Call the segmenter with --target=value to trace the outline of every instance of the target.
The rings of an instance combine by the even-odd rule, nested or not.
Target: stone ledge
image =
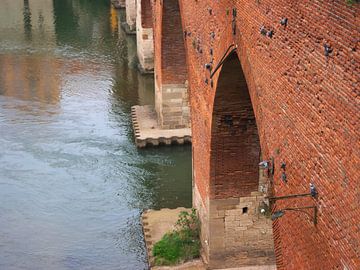
[[[169,145],[178,144],[191,143],[191,128],[171,129],[161,129],[157,122],[157,116],[153,106],[149,105],[144,106],[133,106],[131,109],[131,113],[134,133],[135,135],[135,142],[138,148],[143,148],[147,146]]]

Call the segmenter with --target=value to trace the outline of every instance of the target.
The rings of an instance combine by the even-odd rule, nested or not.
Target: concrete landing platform
[[[191,261],[181,265],[173,266],[154,266],[154,259],[152,255],[153,245],[160,240],[164,234],[171,231],[175,228],[175,224],[178,219],[179,214],[183,211],[191,212],[191,209],[183,208],[178,208],[176,209],[147,210],[143,213],[141,218],[142,222],[145,240],[147,250],[148,260],[151,270],[204,270],[206,269],[201,260],[197,260]]]
[[[175,129],[161,129],[157,122],[157,116],[154,107],[150,105],[146,105],[144,106],[133,106],[131,109],[132,120],[135,137],[135,142],[138,147],[141,148],[148,146],[169,145],[174,144],[178,144],[191,143],[191,128]]]

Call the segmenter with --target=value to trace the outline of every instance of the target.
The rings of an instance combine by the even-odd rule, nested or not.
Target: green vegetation
[[[348,5],[352,5],[356,3],[357,2],[359,1],[356,0],[345,0]]]
[[[155,265],[172,265],[177,264],[196,258],[200,257],[200,242],[199,238],[200,234],[200,223],[194,208],[190,213],[184,211],[179,214],[179,218],[176,224],[175,230],[164,235],[162,239],[154,245],[153,254],[155,258]]]

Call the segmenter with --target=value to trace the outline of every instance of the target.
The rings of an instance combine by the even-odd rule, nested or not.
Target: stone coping
[[[161,129],[157,121],[157,116],[154,107],[150,105],[146,105],[144,106],[134,106],[131,108],[131,112],[134,134],[135,132],[135,142],[138,148],[143,148],[147,146],[169,145],[178,144],[191,143],[191,128],[173,129]]]

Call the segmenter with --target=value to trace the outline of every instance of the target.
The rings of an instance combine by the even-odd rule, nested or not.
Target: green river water
[[[118,25],[125,14],[111,8],[109,0],[0,0],[0,270],[29,269],[33,270],[88,269],[147,269],[146,256],[139,216],[143,209],[184,206],[191,207],[191,146],[162,147],[139,150],[135,147],[131,125],[130,110],[132,105],[152,104],[154,99],[154,82],[152,76],[141,76],[136,69],[136,37],[125,35]]]

